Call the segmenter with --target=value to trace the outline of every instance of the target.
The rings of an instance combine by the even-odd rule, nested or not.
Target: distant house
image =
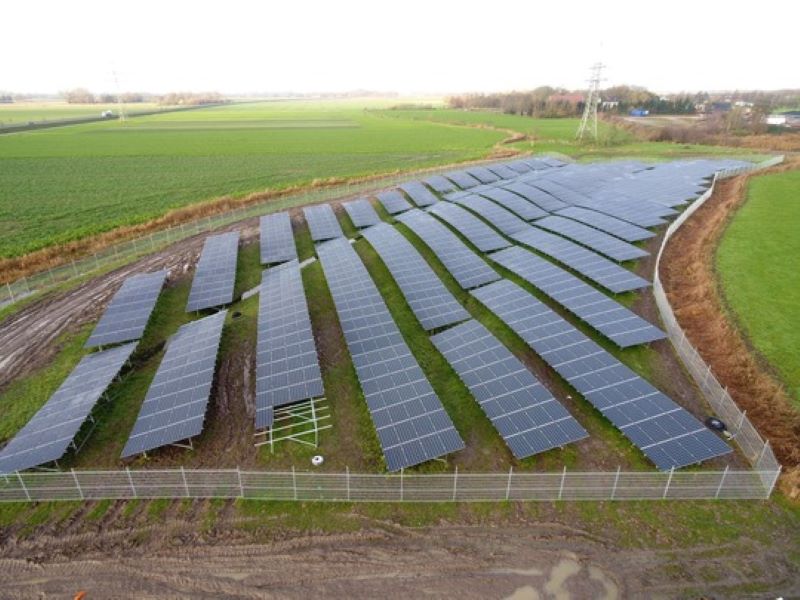
[[[786,111],[782,113],[779,113],[785,117],[785,126],[793,128],[800,128],[800,111]]]
[[[774,126],[785,126],[787,122],[786,116],[782,114],[771,114],[766,117],[766,124]]]
[[[710,112],[717,112],[715,113],[724,112],[730,112],[733,106],[731,101],[720,101],[716,102],[712,102],[710,106]]]
[[[614,110],[618,108],[620,103],[618,99],[614,98],[607,99],[601,99],[601,110]]]

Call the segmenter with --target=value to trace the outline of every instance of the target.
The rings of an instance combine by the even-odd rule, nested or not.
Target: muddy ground
[[[214,529],[199,534],[196,522],[209,503],[197,501],[185,509],[176,501],[156,524],[139,515],[138,525],[119,527],[125,502],[115,503],[100,522],[88,525],[82,510],[50,532],[26,539],[5,535],[0,546],[0,598],[72,597],[83,590],[87,598],[297,598],[320,597],[365,598],[539,598],[674,598],[795,597],[800,594],[800,580],[787,554],[793,552],[793,530],[778,533],[767,545],[743,538],[720,544],[702,542],[688,548],[641,549],[620,544],[615,531],[569,522],[552,507],[541,509],[534,520],[522,511],[491,525],[442,523],[421,527],[400,526],[390,518],[376,519],[351,512],[352,532],[299,532],[247,527],[247,519],[236,512],[230,502],[220,507]]]

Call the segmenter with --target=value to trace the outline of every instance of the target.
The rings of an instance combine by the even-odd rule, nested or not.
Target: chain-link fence
[[[396,474],[388,475],[342,472],[332,473],[299,471],[263,472],[234,469],[206,470],[172,469],[155,470],[74,471],[17,473],[0,478],[0,502],[74,500],[179,498],[214,498],[304,501],[388,502],[464,502],[586,500],[764,499],[768,497],[778,472],[772,471],[729,470],[722,471],[612,472],[517,472],[470,474],[455,472],[443,474]]]

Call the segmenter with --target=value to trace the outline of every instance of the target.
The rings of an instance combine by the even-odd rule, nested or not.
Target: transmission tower
[[[600,102],[599,89],[602,78],[602,69],[606,66],[599,62],[591,66],[591,76],[589,80],[589,89],[582,118],[575,139],[582,140],[588,129],[591,133],[596,141],[598,134],[598,123],[597,109]]]

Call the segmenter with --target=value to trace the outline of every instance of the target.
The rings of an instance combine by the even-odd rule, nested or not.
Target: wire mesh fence
[[[0,502],[120,499],[195,498],[214,498],[295,501],[372,502],[448,502],[626,500],[764,499],[768,497],[778,472],[749,470],[641,472],[573,472],[565,469],[560,472],[517,472],[513,470],[498,473],[394,474],[389,475],[342,472],[335,473],[290,471],[278,472],[245,471],[238,469],[201,470],[180,469],[162,470],[125,470],[110,471],[26,472],[0,477]]]

